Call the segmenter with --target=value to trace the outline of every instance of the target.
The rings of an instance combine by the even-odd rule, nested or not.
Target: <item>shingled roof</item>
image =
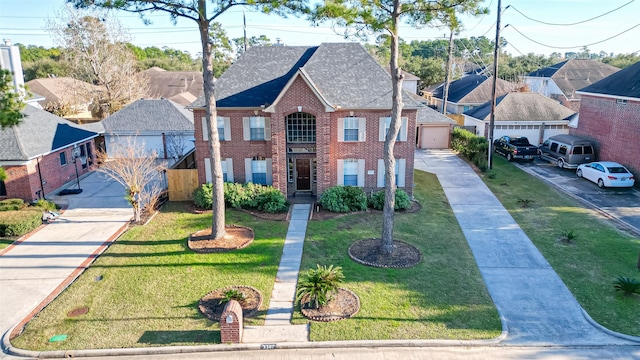
[[[326,105],[334,108],[351,109],[391,109],[391,77],[367,52],[360,43],[324,43],[319,46],[309,47],[284,47],[280,46],[252,47],[216,81],[216,94],[217,106],[222,108],[253,107],[269,106],[274,103],[290,81],[296,76],[302,76]],[[406,108],[420,107],[416,101],[406,96],[403,99]],[[199,108],[204,106],[204,99],[202,95],[189,107]]]
[[[588,59],[571,59],[531,72],[526,76],[533,77],[540,77],[551,78],[556,84],[567,98],[580,98],[575,93],[576,90],[584,88],[609,76],[620,70],[619,68],[597,61]]]
[[[640,99],[640,61],[611,75],[595,83],[580,90],[579,93],[588,93],[608,95]]]
[[[83,94],[100,91],[101,87],[68,77],[61,77],[57,78],[42,78],[34,79],[26,83],[26,85],[29,89],[30,92],[37,93],[45,98],[38,101],[43,106],[50,102],[53,103],[65,102],[74,105],[87,102],[86,100],[82,100],[78,101],[79,89],[84,89],[80,92]]]
[[[495,121],[542,121],[567,120],[575,114],[575,112],[553,100],[538,93],[528,92],[510,92],[496,99]],[[463,114],[481,120],[488,120],[490,116],[491,106],[491,102],[489,101],[478,107],[471,109]]]
[[[158,99],[163,98],[167,99],[172,98],[177,95],[184,92],[189,92],[195,97],[199,96],[203,90],[203,79],[202,72],[194,71],[167,71],[158,67],[153,67],[146,70],[142,71],[142,75],[148,79],[149,88],[147,92],[148,97]],[[183,105],[188,105],[188,103],[180,103]],[[178,98],[173,100],[179,100]]]
[[[119,133],[136,133],[160,131],[194,131],[193,114],[182,106],[172,101],[165,99],[140,99],[128,105],[119,111],[109,116],[100,122],[106,132]]]
[[[493,81],[491,77],[487,77],[483,75],[474,74],[465,76],[450,83],[447,101],[454,103],[462,104],[466,103],[471,104],[480,104],[490,100],[492,95],[492,85]],[[516,85],[504,80],[498,78],[496,86],[496,94],[499,96],[515,89]],[[444,86],[442,85],[433,92],[433,97],[443,100]]]
[[[94,132],[88,131],[73,123],[40,109],[27,105],[22,112],[25,116],[19,125],[0,130],[0,161],[25,161],[72,145],[76,143],[91,139],[99,135]]]

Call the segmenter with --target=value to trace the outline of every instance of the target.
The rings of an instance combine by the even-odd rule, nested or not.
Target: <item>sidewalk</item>
[[[415,169],[436,174],[473,253],[487,287],[503,322],[503,328],[508,334],[503,344],[540,345],[619,345],[640,344],[631,337],[617,337],[603,331],[586,318],[582,309],[566,286],[511,216],[478,176],[464,161],[448,150],[416,150]]]
[[[0,307],[2,314],[0,321],[0,336],[7,335],[8,331],[31,313],[38,311],[44,300],[53,298],[67,286],[104,248],[106,242],[116,237],[132,216],[132,209],[123,197],[124,191],[122,186],[101,174],[94,172],[81,180],[80,185],[83,190],[81,194],[61,196],[47,196],[48,199],[67,206],[67,210],[54,222],[42,227],[16,244],[10,245],[0,257]]]

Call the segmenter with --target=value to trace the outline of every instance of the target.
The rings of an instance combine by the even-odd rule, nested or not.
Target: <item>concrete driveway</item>
[[[48,200],[67,206],[67,210],[56,220],[3,250],[0,257],[0,308],[2,312],[0,319],[0,336],[8,335],[8,331],[27,317],[38,311],[49,300],[56,296],[91,263],[96,256],[106,248],[108,242],[118,236],[132,217],[131,207],[124,198],[124,187],[100,173],[92,172],[80,181],[80,187],[84,190],[81,194],[61,196],[47,196]]]
[[[513,162],[519,167],[525,171],[553,185],[559,189],[584,201],[590,205],[601,210],[625,224],[633,228],[634,232],[640,235],[640,191],[635,188],[599,188],[595,183],[576,177],[575,170],[567,169],[560,169],[554,164],[541,160],[536,159],[534,162]]]

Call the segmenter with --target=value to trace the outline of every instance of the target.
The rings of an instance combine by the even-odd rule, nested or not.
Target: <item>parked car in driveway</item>
[[[595,162],[579,165],[576,171],[577,176],[591,181],[597,184],[600,188],[607,187],[631,187],[634,185],[635,181],[633,174],[621,164],[613,162],[600,161],[602,162]]]
[[[529,143],[528,137],[518,137],[502,136],[502,137],[494,141],[494,151],[503,155],[508,161],[512,161],[514,159],[525,159],[531,161],[533,161],[536,155],[538,155],[538,147]]]
[[[594,148],[590,140],[588,139],[572,135],[561,134],[552,136],[543,142],[539,149],[539,157],[553,163],[555,162],[558,167],[574,169],[579,165],[583,163],[587,163],[595,160]]]

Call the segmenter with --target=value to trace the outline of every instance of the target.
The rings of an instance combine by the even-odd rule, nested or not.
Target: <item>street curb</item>
[[[603,326],[594,320],[585,310],[581,308],[582,313],[585,319],[593,326],[603,332],[612,336],[638,343],[640,344],[640,337],[619,333],[609,329]]]

